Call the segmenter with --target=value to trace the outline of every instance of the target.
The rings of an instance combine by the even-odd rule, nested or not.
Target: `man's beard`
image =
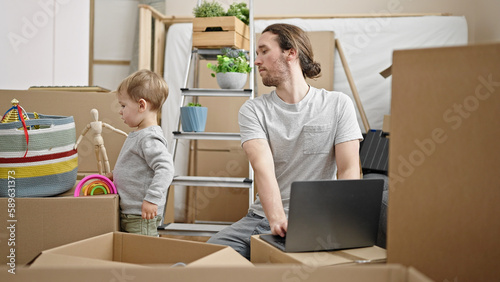
[[[285,79],[286,75],[287,77],[289,73],[289,67],[286,63],[284,56],[280,56],[276,61],[274,64],[273,74],[268,71],[270,70],[266,70],[267,75],[262,77],[262,81],[265,86],[271,87],[275,87],[282,83]]]

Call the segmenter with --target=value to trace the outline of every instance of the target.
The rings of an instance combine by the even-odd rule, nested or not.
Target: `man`
[[[255,64],[258,69],[264,85],[276,87],[275,91],[246,102],[240,109],[239,118],[242,146],[255,172],[255,182],[258,192],[255,204],[251,206],[247,216],[212,237],[208,242],[218,244],[229,245],[248,259],[250,255],[250,236],[270,232],[275,235],[285,236],[287,229],[287,219],[291,182],[301,180],[335,179],[336,175],[341,179],[355,179],[360,177],[359,162],[359,143],[362,137],[352,102],[348,96],[342,93],[317,89],[307,84],[305,78],[317,78],[321,72],[320,64],[314,61],[311,44],[306,34],[298,27],[286,24],[275,24],[266,28],[258,41]]]

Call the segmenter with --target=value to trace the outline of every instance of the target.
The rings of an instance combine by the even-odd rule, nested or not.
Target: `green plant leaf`
[[[228,16],[234,16],[238,18],[247,25],[249,24],[249,8],[248,10],[247,5],[244,1],[240,3],[235,3],[231,4],[226,14]]]
[[[204,0],[199,6],[195,6],[194,10],[193,8],[193,13],[195,17],[216,17],[225,16],[226,14],[225,10],[224,9],[220,3],[214,1],[210,2],[208,2]]]
[[[226,47],[221,49],[222,55],[217,55],[217,64],[208,63],[207,67],[216,73],[236,72],[243,73],[249,73],[252,69],[248,61],[247,56],[245,52],[241,50]],[[212,73],[212,76],[215,77],[215,74]]]

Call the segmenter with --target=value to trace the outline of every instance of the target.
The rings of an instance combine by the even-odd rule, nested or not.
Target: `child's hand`
[[[158,207],[157,205],[144,200],[142,204],[142,218],[145,219],[152,219],[157,216],[157,211]]]
[[[105,176],[112,181],[113,181],[113,172],[109,172],[108,174],[107,172]]]

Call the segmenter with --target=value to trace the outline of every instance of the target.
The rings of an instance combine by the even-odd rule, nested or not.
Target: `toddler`
[[[173,178],[174,170],[172,157],[167,148],[167,142],[157,120],[160,110],[168,95],[168,87],[165,81],[157,74],[148,70],[139,70],[122,81],[116,92],[119,103],[121,107],[120,112],[124,123],[135,130],[128,134],[118,157],[114,170],[111,175],[120,197],[120,226],[122,231],[152,236],[158,236],[157,227],[161,223],[168,190]]]

